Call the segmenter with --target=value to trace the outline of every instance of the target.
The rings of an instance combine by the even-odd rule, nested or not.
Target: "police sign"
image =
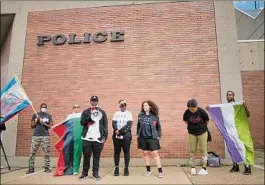
[[[76,44],[87,43],[91,43],[92,41],[98,43],[102,43],[108,40],[108,32],[103,31],[101,32],[97,32],[92,35],[91,33],[84,33],[83,37],[81,40],[80,38],[78,39],[76,38],[76,34],[73,33],[68,36],[66,36],[62,34],[57,34],[52,36],[48,35],[44,35],[38,36],[38,41],[37,45],[40,46],[44,46],[45,41],[46,42],[50,42],[50,41],[55,45],[62,45],[68,42],[68,44]],[[124,41],[124,31],[111,31],[110,34],[110,42],[119,42]]]

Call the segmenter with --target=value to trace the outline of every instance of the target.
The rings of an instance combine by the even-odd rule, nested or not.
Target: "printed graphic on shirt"
[[[45,123],[49,123],[49,118],[42,117],[44,118],[40,118],[40,122]]]
[[[123,111],[118,111],[114,114],[113,119],[115,121],[117,121],[117,127],[119,130],[126,125],[128,121],[133,121],[132,115],[131,112],[127,111],[121,112]]]

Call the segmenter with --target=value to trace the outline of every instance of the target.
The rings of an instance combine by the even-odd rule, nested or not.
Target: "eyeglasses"
[[[43,108],[47,109],[47,107],[40,107]]]
[[[72,108],[81,108],[79,106],[75,106]]]

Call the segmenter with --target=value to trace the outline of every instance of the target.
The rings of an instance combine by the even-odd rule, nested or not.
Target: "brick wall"
[[[250,123],[250,127],[253,141],[256,149],[264,149],[264,71],[245,71],[241,72],[243,88],[243,96],[245,101],[246,101],[251,114],[249,119]]]
[[[86,108],[91,95],[98,95],[100,106],[107,112],[110,124],[113,113],[117,110],[117,101],[122,98],[126,99],[128,103],[128,109],[133,112],[134,120],[140,110],[141,101],[149,99],[154,101],[160,107],[160,117],[163,131],[161,156],[169,158],[183,158],[188,156],[187,149],[187,130],[185,125],[182,121],[182,115],[186,108],[187,99],[196,98],[203,108],[208,104],[220,102],[220,91],[214,11],[213,2],[178,2],[176,3],[164,3],[106,7],[34,12],[29,13],[28,20],[22,83],[28,95],[38,110],[41,102],[46,102],[55,122],[59,123],[69,114],[74,103],[82,104],[82,108]],[[76,33],[80,38],[86,32],[108,31],[108,33],[114,30],[125,30],[125,42],[112,43],[108,39],[105,43],[99,44],[95,43],[85,44],[55,46],[50,42],[41,47],[37,47],[37,36],[42,34],[48,35]],[[30,108],[20,113],[18,128],[18,140],[16,148],[16,155],[23,156],[29,155],[32,132],[30,128],[30,119],[33,112]],[[222,137],[212,123],[210,129],[213,136],[213,141],[209,146],[209,151],[215,151],[223,157],[224,151]],[[109,123],[109,138],[104,148],[103,156],[112,157],[114,152],[111,138],[112,128]],[[132,157],[141,157],[141,151],[137,149],[135,133],[136,133],[136,124],[133,128]],[[58,137],[52,134],[52,140],[53,144],[57,141]],[[52,155],[57,156],[56,149],[52,147]]]

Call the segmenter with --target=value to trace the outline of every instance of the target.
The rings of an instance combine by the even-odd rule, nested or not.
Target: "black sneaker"
[[[239,172],[239,168],[238,164],[234,165],[233,164],[232,170],[231,168],[230,173]]]
[[[44,172],[49,173],[51,173],[51,169],[49,168],[45,168]]]
[[[245,168],[244,175],[250,175],[251,173],[251,167],[249,166],[247,167],[246,165]]]
[[[129,176],[129,172],[128,168],[124,168],[124,176]]]
[[[114,176],[119,176],[119,167],[115,167],[114,174]]]
[[[99,173],[93,173],[93,176],[94,180],[98,181],[102,179],[101,178],[98,174]]]
[[[34,173],[34,168],[29,168],[27,172],[26,170],[26,174],[29,174]]]
[[[83,173],[82,174],[79,178],[80,181],[84,180],[88,178],[88,175],[87,175]]]

